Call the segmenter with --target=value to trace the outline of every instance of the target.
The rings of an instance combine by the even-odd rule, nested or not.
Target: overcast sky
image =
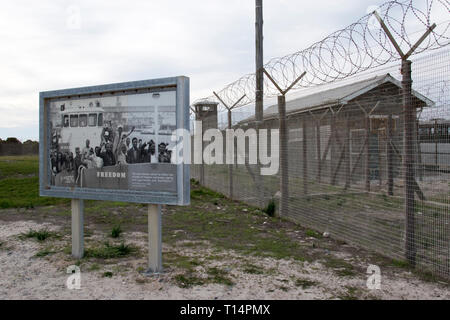
[[[27,139],[38,139],[38,96],[40,91],[182,75],[190,77],[191,89],[191,101],[211,94],[213,90],[219,90],[244,74],[254,72],[254,58],[255,0],[180,0],[162,1],[146,0],[84,1],[16,0],[2,3],[0,14],[0,74],[0,139],[15,136],[23,141]],[[286,0],[264,0],[264,61],[303,49],[331,33],[356,21],[366,13],[369,7],[382,4],[385,0],[322,0],[318,1]]]

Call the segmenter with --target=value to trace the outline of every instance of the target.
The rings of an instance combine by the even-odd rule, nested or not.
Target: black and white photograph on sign
[[[171,150],[174,144],[171,140],[172,133],[176,128],[176,91],[170,91],[140,93],[75,98],[64,100],[50,101],[50,110],[51,144],[50,149],[51,185],[56,186],[105,189],[156,191],[176,191],[176,166],[173,162]]]

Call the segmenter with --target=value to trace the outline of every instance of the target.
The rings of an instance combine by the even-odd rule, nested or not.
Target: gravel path
[[[76,262],[67,254],[60,250],[53,254],[42,257],[35,257],[43,248],[61,248],[70,243],[70,238],[65,237],[40,243],[35,240],[18,238],[20,234],[29,230],[46,228],[53,231],[60,231],[56,225],[39,223],[31,221],[2,221],[0,227],[0,299],[239,299],[348,299],[352,298],[365,299],[450,299],[449,285],[437,282],[426,282],[403,270],[394,274],[382,275],[381,290],[370,290],[366,288],[367,274],[361,274],[345,277],[339,276],[319,262],[311,263],[288,260],[281,260],[243,256],[231,251],[221,251],[220,258],[212,259],[217,253],[214,248],[205,243],[198,246],[181,245],[176,247],[163,246],[163,257],[168,254],[176,254],[195,258],[206,262],[196,267],[195,272],[201,276],[207,277],[207,268],[216,267],[227,271],[234,284],[229,285],[210,283],[183,289],[174,279],[183,271],[174,267],[169,267],[163,274],[155,276],[146,276],[140,272],[146,265],[146,254],[109,263],[82,262],[81,267],[81,288],[77,290],[70,290],[65,286],[68,275],[65,269]],[[123,234],[128,243],[133,243],[145,253],[147,234],[137,232]],[[257,268],[251,272],[242,268],[242,261]],[[110,278],[103,276],[105,271],[110,271],[114,274]],[[94,234],[90,238],[101,240],[102,235]]]

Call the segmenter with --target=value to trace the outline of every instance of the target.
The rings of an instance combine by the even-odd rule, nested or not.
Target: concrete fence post
[[[279,124],[279,145],[280,153],[279,151],[280,159],[280,189],[281,193],[280,202],[280,216],[288,216],[288,208],[289,192],[288,183],[288,146],[287,148],[288,136],[286,122],[286,103],[284,94],[283,95],[278,96]]]

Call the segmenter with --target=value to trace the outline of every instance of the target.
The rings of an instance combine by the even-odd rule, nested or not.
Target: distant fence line
[[[0,156],[21,155],[38,155],[39,151],[39,144],[38,142],[26,143],[13,143],[1,142],[0,145]]]

